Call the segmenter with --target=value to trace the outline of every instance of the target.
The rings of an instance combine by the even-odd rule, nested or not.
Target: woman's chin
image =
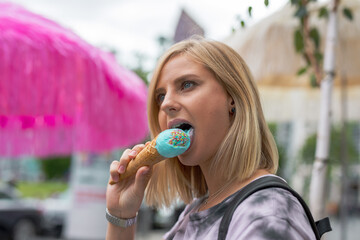
[[[184,154],[178,156],[178,158],[181,163],[182,164],[186,166],[194,166],[199,165],[192,160],[194,159],[189,156],[190,154],[187,153],[189,152],[185,152]]]

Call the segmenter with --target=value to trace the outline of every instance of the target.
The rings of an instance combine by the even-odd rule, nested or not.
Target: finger
[[[138,153],[143,149],[145,148],[145,145],[143,144],[137,144],[139,145],[135,145],[132,149],[133,150],[129,153],[129,157],[134,158],[135,158]]]
[[[145,167],[142,167],[137,171],[135,179],[135,190],[137,195],[142,198],[144,194],[145,189],[151,177],[152,172],[152,168],[148,166],[143,166]]]
[[[110,166],[110,180],[108,181],[112,182],[116,182],[115,183],[119,181],[119,175],[118,171],[120,162],[118,161],[113,161]]]
[[[124,173],[128,164],[131,159],[131,156],[130,158],[129,154],[131,151],[130,149],[126,149],[123,153],[119,161],[119,165],[117,170],[120,174]]]

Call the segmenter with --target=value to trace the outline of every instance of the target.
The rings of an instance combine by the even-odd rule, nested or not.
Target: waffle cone
[[[166,159],[166,157],[164,157],[158,153],[157,149],[155,148],[156,144],[156,138],[155,138],[141,151],[140,151],[134,159],[130,161],[124,173],[120,175],[120,180],[127,178],[131,176],[135,175],[138,169],[143,166],[151,166],[161,161]],[[114,184],[114,182],[110,182],[110,184]]]

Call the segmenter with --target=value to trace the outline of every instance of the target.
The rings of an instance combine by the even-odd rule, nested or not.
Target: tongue
[[[193,137],[194,131],[194,129],[193,128],[189,128],[189,129],[183,131],[185,132],[189,135],[191,142]]]

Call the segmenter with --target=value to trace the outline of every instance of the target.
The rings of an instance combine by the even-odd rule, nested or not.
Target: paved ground
[[[152,230],[145,234],[137,234],[135,238],[135,240],[161,240],[163,235],[164,235],[166,231],[164,230]],[[72,240],[70,239],[63,239],[47,237],[38,237],[29,239],[27,240]],[[5,239],[0,239],[3,240]],[[98,239],[101,240],[103,239]]]
[[[346,230],[347,235],[346,240],[356,240],[360,239],[360,217],[358,216],[356,217],[349,217],[347,221],[347,232]],[[331,224],[333,229],[334,230],[324,235],[325,236],[326,236],[325,240],[343,240],[341,237],[341,231],[339,219],[334,218],[330,218]]]
[[[147,234],[137,234],[135,240],[161,240],[163,236],[165,233],[165,231],[159,230],[155,230],[151,231]]]

